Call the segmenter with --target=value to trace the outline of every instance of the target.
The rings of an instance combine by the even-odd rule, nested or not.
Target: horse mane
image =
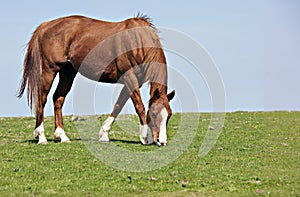
[[[161,95],[163,95],[167,93],[167,78],[166,61],[158,33],[159,33],[157,29],[153,23],[153,20],[147,15],[140,12],[138,12],[138,14],[133,18],[141,20],[148,26],[154,30],[154,34],[153,35],[156,41],[155,47],[150,48],[144,61],[146,68],[146,79],[149,80],[150,90],[150,98],[147,103],[148,103],[149,107],[151,106],[154,101],[158,99]]]
[[[134,18],[139,19],[145,22],[146,23],[148,23],[146,24],[157,32],[157,28],[156,27],[153,23],[152,17],[151,19],[148,15],[147,15],[140,12],[139,11],[135,17],[134,15]]]

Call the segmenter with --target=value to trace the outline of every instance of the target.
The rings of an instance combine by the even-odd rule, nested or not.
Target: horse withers
[[[28,44],[24,62],[23,76],[18,97],[22,97],[27,86],[27,97],[30,108],[35,110],[36,122],[34,134],[39,140],[37,144],[46,144],[47,140],[44,133],[44,107],[55,76],[59,73],[59,82],[53,97],[55,126],[54,137],[62,142],[71,142],[64,130],[62,114],[62,107],[66,96],[70,90],[74,79],[78,72],[88,78],[99,82],[112,83],[119,83],[124,85],[117,101],[110,115],[102,124],[99,134],[99,141],[105,142],[109,141],[108,133],[114,121],[130,97],[140,120],[140,140],[143,145],[148,143],[167,144],[166,124],[173,113],[168,102],[175,96],[175,90],[167,95],[167,70],[166,59],[156,30],[150,19],[144,16],[139,16],[119,22],[110,22],[93,19],[82,16],[69,16],[42,23],[34,32]],[[147,115],[140,94],[140,87],[148,80],[150,84],[150,98]],[[152,137],[147,134],[147,128],[151,129]]]

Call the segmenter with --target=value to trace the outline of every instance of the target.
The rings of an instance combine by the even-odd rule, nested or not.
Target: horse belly
[[[84,63],[79,67],[78,72],[84,76],[92,80],[100,82],[112,83],[116,83],[118,80],[117,74],[117,70],[115,66],[113,65],[111,65],[105,66],[94,63],[95,64],[84,64]]]

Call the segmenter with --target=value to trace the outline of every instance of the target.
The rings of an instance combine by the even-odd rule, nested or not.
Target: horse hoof
[[[42,141],[40,142],[39,140],[38,144],[41,144],[44,145],[49,143],[46,141]]]
[[[156,145],[161,146],[166,146],[167,144],[167,142],[160,142],[159,141],[155,142]]]
[[[56,136],[56,138],[55,136],[56,140],[60,140],[61,143],[71,143],[71,141],[64,133],[59,136],[61,137],[59,137]]]
[[[146,145],[147,143],[147,138],[145,137],[140,136],[140,140],[143,145]]]
[[[40,133],[37,137],[39,139],[38,144],[47,144],[48,142],[47,143],[47,138],[45,136],[44,132]]]
[[[99,141],[100,142],[104,143],[109,142],[109,139],[106,139],[100,138]]]
[[[65,132],[62,128],[58,127],[57,127],[54,133],[54,137],[56,140],[60,140],[62,144],[63,143],[68,143],[72,142],[70,140],[65,133]]]
[[[61,143],[71,143],[71,140],[64,140],[66,141],[61,141]]]
[[[109,142],[108,133],[106,132],[102,132],[100,135],[99,142]]]

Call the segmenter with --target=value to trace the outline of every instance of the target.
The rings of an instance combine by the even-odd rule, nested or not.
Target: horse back
[[[151,46],[156,45],[160,48],[160,42],[152,25],[147,18],[132,18],[119,22],[111,22],[89,18],[82,16],[70,16],[60,18],[41,24],[39,28],[39,41],[43,55],[47,58],[49,64],[58,65],[63,65],[67,62],[71,63],[75,69],[90,79],[99,80],[99,76],[102,76],[101,81],[105,81],[113,83],[117,81],[120,75],[128,70],[132,64],[138,65],[142,62],[146,54],[147,46]],[[122,51],[127,53],[120,55]],[[119,34],[121,31],[126,33]],[[128,51],[131,47],[132,51]],[[145,30],[141,28],[146,27]]]

